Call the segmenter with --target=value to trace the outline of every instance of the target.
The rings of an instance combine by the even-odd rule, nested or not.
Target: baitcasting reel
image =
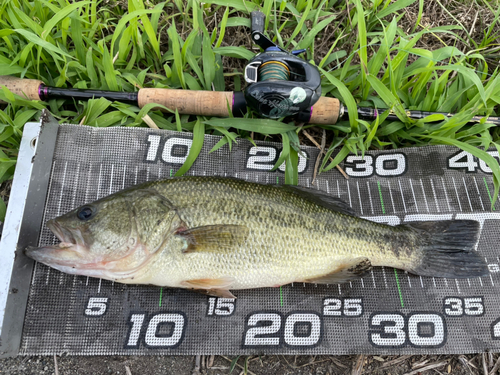
[[[299,50],[289,53],[281,48],[264,35],[264,26],[265,16],[262,12],[252,11],[251,19],[252,40],[265,51],[256,55],[245,68],[245,81],[249,84],[244,93],[247,105],[262,116],[274,119],[291,116],[299,121],[308,122],[311,116],[311,107],[317,102],[321,95],[321,80],[319,71],[315,66],[296,56],[307,50]]]

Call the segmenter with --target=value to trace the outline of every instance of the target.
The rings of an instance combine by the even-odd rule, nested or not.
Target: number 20
[[[288,346],[297,347],[311,347],[317,345],[321,339],[322,331],[322,325],[321,320],[317,313],[313,312],[302,312],[292,313],[287,316],[284,323],[284,327],[282,327],[282,317],[279,313],[269,312],[253,313],[247,318],[245,331],[243,339],[243,346],[248,347],[279,346],[282,341]],[[300,326],[308,325],[307,334],[298,334],[297,332]]]

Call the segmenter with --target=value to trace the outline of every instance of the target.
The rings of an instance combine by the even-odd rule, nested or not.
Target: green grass
[[[491,59],[498,59],[499,3],[477,0],[492,20],[478,39],[457,18],[447,26],[429,28],[422,24],[424,1],[418,0],[417,24],[411,28],[401,26],[404,9],[417,0],[338,2],[334,0],[248,1],[241,0],[185,1],[129,0],[125,7],[112,2],[52,0],[7,0],[0,3],[0,72],[20,77],[40,79],[51,86],[133,91],[146,86],[198,90],[241,89],[243,64],[237,64],[235,59],[249,60],[254,54],[243,35],[250,24],[249,12],[257,8],[264,12],[269,36],[286,49],[307,48],[306,59],[317,63],[322,73],[322,95],[338,97],[349,107],[350,119],[325,127],[331,136],[330,156],[336,146],[342,148],[331,164],[326,157],[320,169],[326,171],[332,168],[350,152],[361,153],[369,149],[393,148],[434,144],[451,144],[473,153],[487,162],[493,172],[496,200],[500,184],[500,169],[494,159],[482,150],[493,145],[499,147],[499,130],[487,124],[466,125],[474,114],[493,115],[500,101],[500,76]],[[193,117],[156,111],[150,106],[142,108],[103,99],[74,103],[52,100],[47,103],[32,102],[17,98],[5,89],[0,91],[0,98],[9,103],[0,113],[0,182],[11,179],[24,123],[38,118],[42,109],[47,108],[59,121],[99,127],[118,126],[147,126],[142,119],[147,113],[160,128],[194,133],[194,143],[185,166],[177,174],[187,171],[201,148],[204,133],[224,136],[218,147],[250,137],[253,131],[256,138],[266,135],[284,142],[284,153],[278,162],[287,161],[286,183],[297,183],[297,154],[300,128],[290,124],[257,118],[250,112],[244,120]],[[399,121],[387,122],[384,116],[372,122],[356,119],[355,105],[390,108],[397,114]],[[404,109],[413,109],[459,113],[447,120],[436,116],[417,121],[408,118]],[[439,48],[423,49],[421,41],[424,37],[442,41]],[[451,40],[468,48],[459,48],[444,40]]]

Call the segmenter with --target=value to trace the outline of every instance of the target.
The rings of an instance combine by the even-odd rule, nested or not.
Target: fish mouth
[[[49,220],[46,225],[54,234],[61,242],[58,246],[61,247],[69,247],[72,245],[83,245],[83,239],[79,230],[78,233],[68,230],[62,226],[55,220]],[[74,235],[78,234],[78,236]]]
[[[25,255],[39,262],[67,273],[77,274],[79,270],[92,260],[88,259],[90,255],[79,230],[71,231],[63,227],[55,220],[49,220],[46,225],[54,234],[60,242],[59,244],[37,248],[31,248],[25,249]]]
[[[81,275],[108,279],[114,280],[131,277],[151,259],[151,255],[149,255],[139,264],[132,268],[121,271],[114,268],[123,259],[111,259],[93,254],[85,243],[80,229],[67,229],[54,219],[47,222],[46,225],[61,242],[57,244],[36,248],[28,248],[24,250],[25,255],[41,263],[65,273],[77,275]],[[130,256],[139,248],[144,246],[138,242],[124,258]]]

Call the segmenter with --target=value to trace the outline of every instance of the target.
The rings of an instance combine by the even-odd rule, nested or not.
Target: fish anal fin
[[[361,257],[360,258],[356,258],[348,262],[342,264],[333,271],[327,274],[310,279],[304,280],[304,282],[322,284],[332,284],[343,283],[355,280],[360,278],[372,269],[371,261],[367,258]]]
[[[184,252],[186,253],[199,251],[210,252],[219,252],[221,253],[236,249],[244,243],[248,237],[249,233],[248,227],[241,225],[209,225],[199,227],[180,230],[175,234],[181,236],[185,239],[188,245]]]

